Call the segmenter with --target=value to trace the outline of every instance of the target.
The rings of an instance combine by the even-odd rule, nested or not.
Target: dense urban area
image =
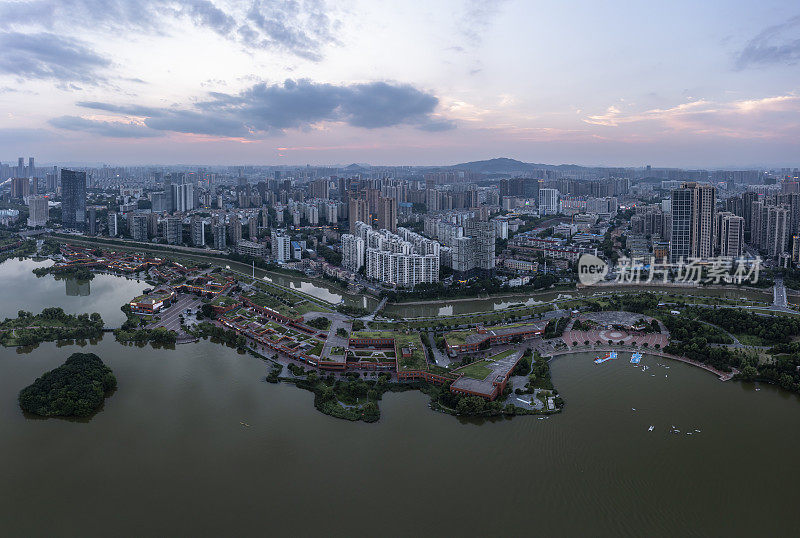
[[[128,318],[120,327],[106,327],[98,313],[67,314],[57,307],[0,322],[0,342],[7,346],[36,346],[39,342],[95,339],[110,330],[121,343],[169,347],[206,338],[267,360],[267,381],[291,383],[314,393],[314,404],[323,413],[350,420],[378,421],[380,399],[386,391],[421,390],[430,396],[430,408],[455,415],[484,416],[558,413],[566,403],[550,380],[549,359],[574,352],[597,352],[599,362],[622,351],[641,352],[696,365],[724,379],[762,380],[796,392],[800,389],[800,271],[800,183],[797,170],[690,170],[655,168],[596,168],[538,165],[503,158],[444,167],[375,167],[357,164],[341,167],[175,167],[79,167],[37,166],[33,157],[2,165],[1,255],[52,260],[35,274],[69,279],[68,285],[89,281],[98,273],[111,273],[147,282],[150,288],[121,307]],[[583,285],[578,266],[583,255],[593,255],[611,268],[592,286]],[[280,282],[279,276],[322,285],[337,292],[338,301],[305,287]],[[436,309],[438,304],[475,304],[495,298],[505,301],[459,313]],[[748,278],[734,278],[735,264],[745,264]],[[633,282],[625,264],[638,268]],[[696,279],[685,280],[694,267]]]

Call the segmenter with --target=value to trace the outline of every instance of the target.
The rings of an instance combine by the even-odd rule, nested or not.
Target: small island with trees
[[[104,323],[99,313],[73,315],[66,313],[59,307],[47,307],[38,314],[20,310],[16,318],[10,318],[0,321],[0,345],[9,347],[16,346],[34,346],[47,341],[60,341],[72,339],[94,339],[102,337]]]
[[[44,374],[19,392],[19,406],[26,412],[45,417],[88,417],[97,411],[102,405],[106,396],[117,387],[117,381],[111,369],[106,366],[98,356],[92,353],[73,353],[64,364]]]

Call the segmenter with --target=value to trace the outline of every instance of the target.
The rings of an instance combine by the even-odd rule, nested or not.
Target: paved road
[[[349,334],[350,330],[350,320],[346,315],[338,313],[310,313],[303,316],[306,322],[321,317],[331,320],[331,324],[327,332],[328,336],[324,344],[320,358],[323,359],[327,358],[334,347],[339,347],[348,348],[348,340],[336,334],[337,329],[341,328],[345,329]]]
[[[781,308],[788,308],[787,294],[783,279],[777,276],[774,281],[773,292],[773,302],[774,306]]]
[[[435,364],[442,367],[448,367],[451,361],[444,353],[437,348],[434,333],[432,332],[428,332],[427,335],[431,348],[433,352]]]

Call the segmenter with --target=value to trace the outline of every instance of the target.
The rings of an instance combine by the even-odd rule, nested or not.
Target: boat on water
[[[652,431],[654,430],[654,426],[652,424],[650,427],[649,425],[648,431]]]
[[[635,365],[639,364],[642,358],[642,354],[638,352],[634,352],[631,357],[630,362]]]
[[[595,358],[593,362],[596,364],[600,364],[612,359],[616,359],[618,354],[614,351],[612,351],[603,356],[599,356]]]

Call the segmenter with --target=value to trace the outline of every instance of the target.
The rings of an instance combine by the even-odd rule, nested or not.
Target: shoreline
[[[618,352],[639,352],[645,355],[651,355],[673,360],[697,367],[715,375],[722,381],[729,381],[739,372],[734,368],[729,372],[725,372],[708,365],[687,358],[669,354],[662,351],[640,348],[635,348],[604,346],[605,347],[580,349],[576,348],[569,348],[565,350],[553,352],[550,356],[550,360],[556,358],[562,355],[567,355],[580,353],[605,352],[617,351]]]

